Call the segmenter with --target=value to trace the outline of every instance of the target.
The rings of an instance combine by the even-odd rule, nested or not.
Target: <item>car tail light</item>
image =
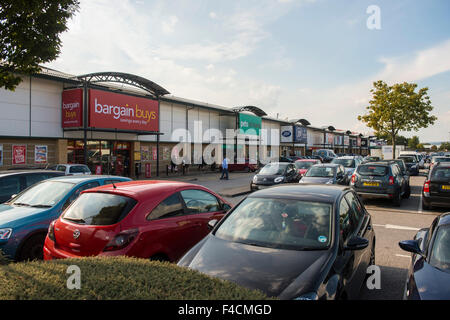
[[[423,188],[423,192],[425,193],[429,193],[430,191],[430,181],[426,181],[424,184]]]
[[[138,234],[138,230],[136,229],[132,229],[134,230],[129,230],[121,232],[118,234],[111,240],[108,243],[105,247],[103,251],[112,251],[119,250],[126,247],[128,245],[136,238]]]
[[[394,179],[394,178],[395,177],[391,176],[389,178],[389,185],[394,185],[394,181],[395,183]]]
[[[55,241],[54,228],[54,226],[56,222],[56,220],[55,220],[51,222],[48,229],[48,238],[53,241]]]
[[[353,174],[351,178],[351,183],[354,184],[358,181],[357,180],[356,174]]]

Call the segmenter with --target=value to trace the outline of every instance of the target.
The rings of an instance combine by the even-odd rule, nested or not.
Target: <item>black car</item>
[[[312,166],[308,170],[303,176],[299,182],[300,183],[325,184],[335,184],[348,185],[348,178],[345,173],[345,169],[343,165],[339,164],[334,164],[328,163],[326,164],[317,164]]]
[[[412,240],[401,241],[399,245],[402,249],[412,253],[412,262],[408,271],[404,295],[404,299],[411,300],[450,300],[450,213],[445,213],[440,216],[435,218],[430,228],[421,229]]]
[[[432,206],[446,207],[450,207],[450,163],[442,162],[437,162],[430,171],[422,189],[422,208],[426,210],[432,209]]]
[[[397,158],[400,159],[404,161],[410,174],[411,175],[415,176],[419,175],[419,164],[414,156],[410,156],[404,155],[406,156],[401,156]]]
[[[315,185],[285,185],[255,192],[247,197],[236,206],[219,222],[215,220],[210,221],[210,227],[214,227],[211,233],[184,255],[178,264],[212,276],[232,281],[245,287],[261,290],[269,296],[285,299],[310,300],[335,299],[350,299],[357,298],[366,275],[367,266],[375,263],[375,236],[370,215],[366,210],[354,191],[350,187]]]
[[[59,176],[63,176],[65,174],[63,172],[59,172],[47,170],[31,170],[27,171],[0,171],[0,203],[3,203],[9,200],[14,195],[19,193],[27,188],[32,185],[43,180]]]
[[[406,185],[406,192],[403,197],[403,198],[407,199],[409,198],[411,193],[410,180],[410,174],[404,161],[402,160],[404,159],[397,159],[393,160],[381,160],[377,162],[392,163],[396,163],[399,167],[402,175],[403,175]]]
[[[385,163],[381,162],[371,162],[359,165],[354,174],[352,175],[350,184],[361,197],[368,198],[379,198],[392,199],[394,206],[401,206],[401,199],[409,196],[408,193],[406,181],[398,165],[392,162]]]
[[[271,186],[280,184],[285,183],[291,183],[298,182],[300,178],[298,171],[293,163],[279,162],[273,162],[264,166],[253,178],[250,184],[250,188],[253,192],[253,190],[263,189]]]

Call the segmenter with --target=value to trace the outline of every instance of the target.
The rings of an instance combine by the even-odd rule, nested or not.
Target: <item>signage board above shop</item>
[[[127,130],[144,131],[153,131],[155,132],[159,130],[158,108],[158,101],[146,98],[133,96],[94,89],[89,89],[89,127]]]
[[[83,89],[79,88],[75,89],[64,90],[62,94],[62,128],[77,127],[81,127],[83,124],[82,118],[83,114]]]
[[[305,144],[307,143],[307,128],[302,126],[294,126],[294,141],[298,143]]]
[[[281,131],[280,142],[291,143],[293,142],[293,127],[292,125],[290,126],[281,126]]]
[[[262,124],[262,119],[259,117],[252,115],[243,113],[239,113],[239,129],[241,134],[254,135],[258,135],[259,137]]]

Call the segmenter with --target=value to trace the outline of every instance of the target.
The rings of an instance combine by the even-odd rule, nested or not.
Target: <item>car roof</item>
[[[201,185],[193,184],[185,182],[165,180],[135,180],[123,182],[107,185],[102,186],[91,189],[84,192],[106,192],[111,194],[115,194],[122,195],[138,199],[144,200],[155,195],[155,193],[159,195],[176,190],[187,187],[198,189],[205,189]]]
[[[382,166],[386,166],[386,167],[390,165],[388,164],[390,163],[386,162],[391,160],[385,160],[383,161],[372,161],[361,164],[361,166],[375,165]]]
[[[59,166],[57,165],[66,166],[70,166],[68,167],[73,166],[81,166],[88,167],[87,165],[83,164],[56,164],[51,166]]]
[[[321,160],[318,159],[300,159],[298,160],[294,161],[296,162],[316,162]]]
[[[439,217],[439,219],[438,226],[450,224],[450,212],[448,212],[441,214]]]
[[[313,166],[318,167],[337,167],[341,166],[341,164],[329,163],[320,163]]]
[[[41,173],[64,174],[64,173],[52,170],[19,170],[15,171],[0,171],[0,177],[9,176],[11,175],[24,174]]]
[[[49,179],[49,180],[54,181],[58,181],[76,184],[87,181],[91,180],[93,181],[101,179],[111,179],[111,178],[115,179],[120,178],[125,179],[127,178],[119,176],[101,175],[73,175],[69,176],[65,176],[57,177]]]
[[[287,185],[278,186],[256,191],[249,195],[248,198],[267,198],[296,199],[306,201],[312,201],[321,202],[334,203],[344,191],[352,189],[347,186],[334,185],[312,184],[285,184]]]
[[[335,159],[350,159],[352,160],[358,157],[356,156],[342,156]]]
[[[437,168],[442,168],[442,167],[446,168],[450,167],[450,162],[439,162],[434,166]]]

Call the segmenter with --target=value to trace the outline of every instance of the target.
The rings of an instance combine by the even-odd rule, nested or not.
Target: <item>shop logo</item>
[[[123,107],[104,104],[104,105],[98,102],[97,98],[95,98],[95,107],[94,109],[95,113],[103,114],[108,115],[113,115],[113,118],[117,120],[123,117],[132,117],[141,118],[146,121],[148,121],[156,119],[156,112],[152,111],[144,110],[140,109],[136,103],[135,108],[127,106],[129,105],[127,103],[125,107]]]
[[[64,103],[63,101],[63,109],[66,110],[71,111],[75,109],[78,109],[80,106],[79,102],[68,103]]]
[[[75,240],[79,238],[80,234],[80,232],[77,228],[73,233],[73,237]]]
[[[290,137],[291,136],[291,132],[289,131],[283,131],[282,134],[284,137]]]

